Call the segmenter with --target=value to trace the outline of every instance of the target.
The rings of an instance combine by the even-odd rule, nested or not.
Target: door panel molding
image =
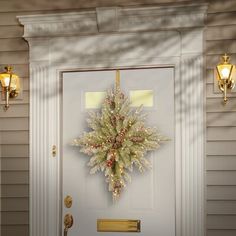
[[[61,180],[60,176],[61,168],[61,156],[60,149],[55,158],[50,152],[53,145],[60,147],[61,141],[60,127],[61,107],[61,72],[66,71],[76,71],[121,68],[174,67],[175,71],[175,124],[176,184],[176,236],[203,236],[205,215],[204,210],[204,182],[205,132],[204,124],[205,120],[205,110],[203,70],[203,37],[204,21],[207,5],[195,5],[152,7],[118,8],[101,8],[94,10],[82,12],[25,16],[18,17],[25,30],[24,37],[29,42],[30,50],[30,186],[30,236],[61,236]]]

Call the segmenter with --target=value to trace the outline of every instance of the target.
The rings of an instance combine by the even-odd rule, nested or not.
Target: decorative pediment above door
[[[60,148],[61,136],[60,131],[61,72],[66,71],[75,71],[110,68],[168,67],[173,67],[175,72],[175,114],[176,194],[176,236],[204,236],[204,158],[205,154],[204,145],[204,91],[203,68],[203,36],[204,22],[207,5],[176,5],[145,7],[119,7],[99,8],[93,10],[68,13],[19,16],[19,20],[24,27],[24,38],[29,42],[30,50],[30,185],[30,236],[57,236],[61,235],[60,194],[60,184],[61,158]],[[54,144],[57,148],[57,153],[51,154]]]

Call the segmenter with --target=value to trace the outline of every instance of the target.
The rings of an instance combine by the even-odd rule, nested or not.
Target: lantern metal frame
[[[20,80],[18,76],[12,72],[12,68],[11,66],[7,66],[3,69],[5,69],[5,71],[0,73],[0,81],[2,89],[2,94],[4,95],[5,101],[5,105],[4,107],[5,111],[9,109],[9,99],[11,98],[15,98],[19,95],[20,89]]]
[[[230,57],[226,54],[225,54],[221,57],[221,61],[216,67],[217,74],[218,86],[219,88],[222,92],[224,96],[224,104],[226,104],[228,100],[227,95],[227,91],[232,90],[234,89],[235,85],[235,81],[233,77],[235,73],[235,67],[234,65],[230,63]],[[226,74],[223,73],[223,70],[226,70]]]

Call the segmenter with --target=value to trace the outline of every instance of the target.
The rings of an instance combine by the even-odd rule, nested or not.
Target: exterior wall
[[[29,0],[25,1],[9,0],[0,0],[0,65],[1,69],[8,63],[13,65],[14,71],[22,77],[23,91],[23,99],[14,101],[9,110],[5,113],[0,107],[0,130],[1,184],[1,236],[11,236],[15,235],[22,236],[28,236],[29,220],[29,190],[28,164],[29,152],[28,126],[29,120],[29,98],[28,44],[22,39],[23,29],[16,20],[15,16],[19,15],[67,11],[75,11],[81,8],[86,8],[100,6],[145,4],[158,3],[181,2],[190,2],[192,1],[170,0],[115,0],[117,1],[99,0],[85,1],[61,0],[55,1],[49,4],[47,0]],[[221,94],[213,92],[218,92],[213,79],[213,68],[218,62],[219,56],[225,52],[231,54],[232,62],[236,64],[236,0],[225,0],[224,2],[217,0],[208,0],[209,4],[206,32],[206,101],[207,105],[206,110],[207,142],[206,147],[207,151],[206,160],[206,180],[207,190],[206,194],[207,230],[207,236],[231,236],[236,235],[236,125],[236,98],[230,99],[227,105],[223,107],[222,102]]]
[[[207,105],[206,110],[207,142],[206,147],[207,151],[206,162],[206,179],[207,189],[206,196],[207,202],[206,206],[207,216],[207,236],[231,236],[236,235],[236,159],[236,93],[230,94],[235,98],[230,98],[226,107],[222,103],[222,95],[218,93],[217,86],[214,86],[214,80],[213,68],[218,62],[220,55],[226,52],[230,54],[232,63],[236,64],[236,1],[229,1],[211,1],[209,8],[207,20],[206,39],[206,98]]]

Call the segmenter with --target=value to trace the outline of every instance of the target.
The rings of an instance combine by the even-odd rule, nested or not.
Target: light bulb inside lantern
[[[2,80],[2,86],[5,87],[9,87],[10,83],[10,77],[4,77]]]
[[[223,68],[221,72],[222,76],[222,79],[228,79],[230,72],[229,68]]]

